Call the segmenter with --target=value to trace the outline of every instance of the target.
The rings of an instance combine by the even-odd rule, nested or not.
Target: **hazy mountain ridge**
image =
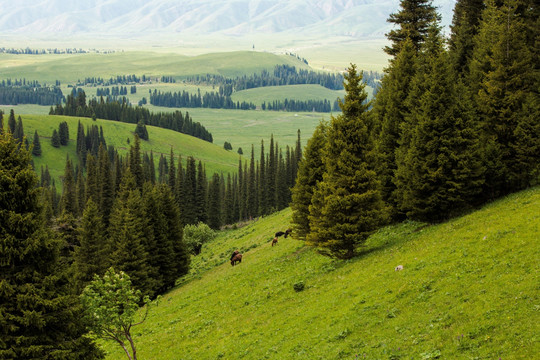
[[[33,0],[8,1],[0,0],[0,6],[3,10],[0,16],[0,32],[4,35],[12,35],[49,34],[59,36],[63,35],[104,34],[111,36],[141,37],[159,33],[214,34],[238,36],[256,33],[288,33],[302,35],[337,35],[371,37],[383,37],[390,27],[386,20],[389,14],[399,9],[399,0],[276,0],[209,0],[205,1],[193,0],[176,1],[172,0],[155,0],[150,2],[141,0],[131,0],[128,5],[123,0],[97,0],[85,2],[72,2],[64,0],[49,0],[37,2]],[[454,0],[437,0],[433,4],[440,7],[444,25],[450,23]]]

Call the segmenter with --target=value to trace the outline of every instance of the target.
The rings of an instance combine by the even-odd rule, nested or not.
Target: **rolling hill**
[[[383,228],[369,238],[362,255],[347,262],[324,257],[298,240],[281,238],[277,246],[271,247],[270,241],[274,233],[289,226],[291,215],[290,209],[257,220],[240,229],[223,231],[193,259],[191,272],[175,289],[163,296],[144,324],[134,329],[139,357],[149,359],[429,359],[534,359],[540,352],[538,255],[540,251],[540,188],[536,187],[501,199],[465,216],[435,226],[409,221]],[[109,359],[119,359],[125,356],[116,344],[104,343]],[[227,259],[234,248],[245,254],[242,263],[232,268]],[[404,270],[394,271],[399,264]]]

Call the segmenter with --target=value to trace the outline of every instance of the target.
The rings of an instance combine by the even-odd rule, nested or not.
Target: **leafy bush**
[[[186,225],[184,228],[184,240],[187,246],[189,252],[194,255],[198,255],[201,251],[203,244],[214,239],[216,236],[216,232],[210,228],[207,224],[200,222],[196,225]]]

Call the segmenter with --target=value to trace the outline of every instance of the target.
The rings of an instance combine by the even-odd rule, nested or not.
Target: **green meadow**
[[[113,145],[121,155],[125,155],[133,143],[135,124],[130,124],[113,121],[97,119],[95,122],[88,118],[61,116],[37,115],[21,115],[24,129],[30,143],[32,142],[35,130],[38,131],[42,152],[40,157],[33,157],[36,171],[40,173],[41,166],[48,165],[52,177],[58,182],[64,171],[66,156],[68,156],[77,163],[76,146],[77,129],[79,120],[84,127],[93,125],[102,126],[105,139],[108,145]],[[192,156],[206,165],[206,171],[209,176],[215,172],[232,173],[237,172],[239,155],[233,152],[227,151],[220,146],[183,134],[169,130],[151,126],[147,126],[150,141],[141,141],[141,152],[148,152],[153,151],[155,165],[157,170],[159,158],[163,153],[168,159],[172,148],[176,157],[181,155],[185,163],[187,157]],[[56,148],[51,145],[51,136],[54,129],[58,129],[59,123],[63,121],[68,122],[70,139],[68,145]]]
[[[181,79],[196,75],[216,74],[231,77],[261,72],[263,70],[272,70],[276,64],[285,64],[302,68],[308,68],[305,64],[292,56],[252,51],[223,52],[192,56],[186,56],[175,53],[162,53],[147,51],[121,52],[105,54],[88,53],[90,54],[25,55],[0,54],[0,79],[18,79],[23,78],[54,84],[55,80],[59,80],[63,83],[72,83],[87,77],[101,77],[106,79],[120,75],[144,75],[152,77],[171,76],[177,79]]]
[[[286,99],[292,99],[305,101],[308,100],[328,100],[333,104],[337,97],[343,98],[345,91],[343,90],[331,90],[319,85],[287,85],[285,86],[275,86],[249,89],[240,91],[235,93],[231,96],[234,101],[241,101],[252,102],[259,106],[261,105],[262,101],[266,101],[268,103],[269,101],[278,100],[282,101]]]
[[[383,228],[368,239],[362,255],[349,261],[334,260],[321,255],[298,240],[281,237],[277,246],[272,247],[270,241],[276,231],[287,229],[291,220],[290,209],[257,220],[239,229],[222,231],[216,239],[204,246],[201,254],[193,258],[191,273],[181,280],[177,287],[162,297],[143,325],[134,328],[139,357],[145,359],[388,359],[532,359],[540,353],[539,290],[540,282],[538,265],[540,222],[540,188],[536,187],[501,199],[467,215],[436,225],[408,221]],[[108,354],[107,359],[120,359],[125,356],[115,343],[102,343]],[[229,254],[237,248],[244,254],[242,263],[232,268],[228,262]],[[294,291],[300,284],[304,285],[303,291]],[[404,270],[394,271],[399,264]]]

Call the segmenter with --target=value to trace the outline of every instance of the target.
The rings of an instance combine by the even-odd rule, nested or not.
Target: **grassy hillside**
[[[0,80],[9,78],[16,79],[23,78],[51,83],[58,79],[63,83],[70,83],[86,77],[99,77],[108,78],[112,76],[134,74],[138,76],[173,76],[179,79],[199,74],[203,75],[209,73],[233,77],[245,74],[258,73],[264,69],[272,70],[276,64],[283,64],[292,65],[298,68],[307,68],[305,64],[291,56],[251,51],[242,51],[222,53],[214,53],[195,56],[186,56],[170,53],[160,53],[148,51],[142,52],[133,51],[108,54],[98,54],[94,53],[65,55],[22,55],[0,54]]]
[[[275,86],[249,89],[233,93],[232,97],[233,101],[241,101],[252,102],[259,106],[263,101],[270,102],[276,100],[282,101],[286,99],[292,99],[305,101],[308,100],[329,100],[333,104],[337,97],[343,98],[345,91],[341,91],[331,90],[319,85],[288,85],[286,86]]]
[[[103,127],[104,136],[108,145],[113,145],[121,154],[125,154],[130,148],[129,140],[132,145],[135,124],[130,124],[98,119],[94,121],[88,118],[41,115],[22,115],[24,130],[31,144],[36,129],[39,133],[42,150],[42,156],[34,158],[35,167],[39,175],[41,166],[48,165],[51,175],[58,181],[59,176],[63,175],[66,155],[72,159],[76,160],[76,143],[78,122],[81,121],[86,130],[87,126],[95,125]],[[169,130],[151,126],[147,126],[149,134],[149,141],[141,141],[141,148],[142,152],[153,150],[154,156],[154,161],[157,168],[160,155],[164,154],[169,158],[171,145],[176,156],[181,155],[185,163],[187,156],[192,156],[206,164],[206,171],[209,176],[215,172],[236,172],[238,165],[238,154],[224,150],[222,146],[215,145],[199,139]],[[70,140],[68,145],[55,148],[51,145],[51,136],[54,129],[58,129],[59,123],[66,120],[69,127]]]
[[[222,232],[217,239],[203,247],[202,254],[194,258],[192,271],[179,287],[164,296],[144,324],[134,330],[139,356],[143,359],[491,359],[534,359],[540,352],[538,255],[540,251],[540,187],[507,197],[460,218],[437,225],[409,222],[387,227],[374,234],[368,241],[363,255],[349,261],[337,261],[322,256],[297,240],[280,238],[278,246],[270,247],[272,234],[289,226],[291,211],[287,210],[258,220],[240,229]],[[244,253],[244,261],[234,268],[227,262],[228,256],[235,247]],[[117,345],[107,343],[108,359],[120,359],[125,356]],[[301,281],[306,285],[303,291],[295,292],[293,286]],[[397,265],[403,265],[403,271],[394,271]]]

